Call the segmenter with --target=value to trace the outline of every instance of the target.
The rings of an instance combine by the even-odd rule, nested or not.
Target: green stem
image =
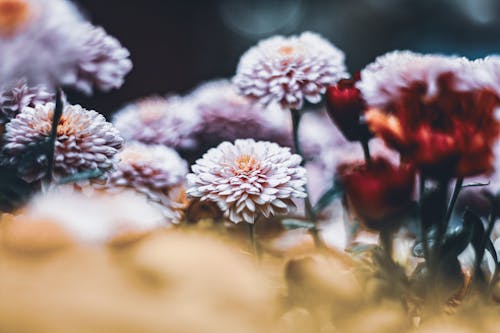
[[[454,190],[449,204],[448,207],[445,219],[445,230],[446,230],[450,220],[453,213],[454,208],[459,195],[462,188],[464,178],[462,177],[458,177],[460,178],[457,178]]]
[[[421,233],[424,255],[424,256],[426,264],[429,264],[429,249],[427,239],[427,233],[426,226],[423,220],[423,205],[425,194],[425,184],[426,180],[424,175],[420,172],[419,179],[419,199],[420,215],[420,219]]]
[[[299,130],[300,122],[302,117],[302,113],[298,110],[290,110],[291,114],[292,122],[292,128],[293,142],[296,154],[300,155],[302,157],[301,166],[305,166],[306,160],[301,149],[300,141],[299,136]],[[310,233],[311,232],[317,247],[322,247],[320,236],[319,238],[318,229],[316,228],[317,222],[317,216],[313,206],[311,202],[308,187],[306,183],[305,190],[307,196],[304,200],[305,212],[309,219],[315,224],[315,228],[311,229]]]
[[[63,113],[63,108],[62,93],[61,89],[56,89],[56,94],[55,98],[56,103],[53,115],[51,131],[48,144],[47,155],[47,162],[46,183],[49,184],[52,182],[53,178],[54,162],[55,154],[55,150],[57,135],[57,129],[58,125]]]

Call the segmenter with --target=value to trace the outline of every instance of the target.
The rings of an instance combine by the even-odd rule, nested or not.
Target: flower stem
[[[362,146],[364,155],[365,161],[367,165],[371,164],[371,160],[372,160],[369,146],[369,142],[368,139],[364,139],[360,141],[360,142]]]
[[[457,178],[454,190],[449,204],[448,207],[445,219],[445,230],[446,230],[450,220],[453,213],[454,208],[459,195],[462,188],[463,182],[463,177],[458,177],[460,178]]]
[[[249,237],[250,241],[253,251],[254,255],[258,258],[260,258],[260,253],[258,249],[258,245],[256,241],[255,232],[255,223],[248,223],[249,229]]]
[[[476,258],[473,272],[476,277],[482,277],[481,267],[481,263],[482,263],[487,243],[490,239],[493,229],[498,217],[498,213],[496,208],[493,203],[493,208],[490,216],[487,228],[485,232],[481,241],[479,249],[480,249],[479,253],[476,253]],[[496,275],[496,267],[494,273]],[[495,262],[495,266],[497,265]]]
[[[47,168],[46,179],[47,185],[51,183],[53,179],[54,161],[55,150],[57,134],[57,129],[58,125],[63,113],[63,108],[62,93],[61,89],[57,88],[56,91],[56,95],[55,97],[56,101],[52,122],[52,126],[48,144],[47,155]]]
[[[293,142],[296,154],[300,155],[302,157],[301,166],[305,166],[306,160],[301,149],[299,137],[299,130],[300,122],[302,117],[302,113],[298,110],[290,110],[292,119],[292,128]],[[305,190],[307,196],[304,200],[305,212],[308,217],[316,226],[310,230],[314,239],[315,244],[318,248],[322,246],[320,237],[319,236],[317,227],[317,216],[315,211],[311,202],[308,187],[306,183]]]
[[[421,235],[423,247],[425,261],[428,265],[429,261],[429,247],[427,241],[427,229],[425,224],[423,220],[423,206],[425,195],[425,185],[426,181],[425,177],[422,172],[419,175],[419,199],[420,215],[420,219]]]

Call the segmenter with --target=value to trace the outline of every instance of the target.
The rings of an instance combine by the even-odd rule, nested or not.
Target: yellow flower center
[[[246,154],[239,156],[235,161],[235,173],[238,174],[244,174],[256,170],[260,168],[260,164],[259,161],[252,156],[247,154]]]
[[[28,20],[30,12],[29,6],[27,2],[23,0],[0,0],[0,35],[4,37],[10,36],[18,30]]]
[[[291,46],[283,46],[278,49],[278,51],[279,53],[284,56],[288,56],[290,55],[294,52],[294,48]]]

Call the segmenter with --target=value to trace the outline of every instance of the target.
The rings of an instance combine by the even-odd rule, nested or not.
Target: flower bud
[[[364,162],[359,162],[343,164],[338,167],[338,174],[345,191],[348,207],[351,211],[367,228],[379,231],[389,228],[394,227],[394,218],[404,210],[410,204],[414,190],[415,174],[413,168],[407,165],[395,166],[385,159],[381,157],[377,157],[368,164]]]
[[[365,109],[365,102],[362,97],[360,90],[355,87],[355,83],[360,79],[356,77],[352,79],[346,79],[339,81],[336,85],[328,86],[326,96],[328,114],[332,120],[338,127],[345,137],[350,141],[365,140],[371,136],[368,128],[361,120],[362,113]]]

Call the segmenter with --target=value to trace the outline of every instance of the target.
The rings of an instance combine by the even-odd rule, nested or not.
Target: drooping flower
[[[0,93],[0,125],[3,125],[12,119],[26,107],[34,107],[39,104],[45,104],[54,101],[54,94],[49,91],[46,87],[40,85],[32,87],[27,84],[26,80],[22,79],[16,82],[15,84],[3,89]]]
[[[380,137],[392,148],[397,150],[405,160],[417,166],[424,172],[434,177],[446,175],[466,177],[491,172],[493,164],[493,146],[500,132],[499,122],[495,115],[495,111],[500,104],[500,91],[493,90],[493,78],[484,79],[484,70],[479,63],[462,58],[433,55],[421,55],[408,52],[393,52],[378,59],[361,72],[361,80],[357,85],[371,108],[365,115],[371,130]]]
[[[197,134],[199,143],[204,152],[211,148],[216,146],[225,141],[233,141],[237,139],[253,138],[254,139],[275,142],[281,145],[289,145],[291,140],[289,117],[275,104],[264,107],[243,96],[238,95],[235,87],[228,80],[216,80],[204,84],[193,91],[187,98],[191,98],[201,119]]]
[[[129,73],[132,68],[132,63],[129,58],[130,54],[128,50],[123,47],[117,39],[107,34],[103,28],[93,26],[90,24],[83,24],[81,28],[82,42],[82,48],[79,54],[77,72],[74,83],[69,83],[87,94],[91,94],[94,86],[104,92],[121,87],[124,81],[124,77]]]
[[[178,155],[176,151],[167,147],[160,145],[147,145],[136,142],[132,142],[125,145],[122,151],[118,153],[117,158],[119,161],[116,165],[116,169],[109,176],[105,186],[108,190],[116,192],[128,188],[143,194],[149,199],[160,204],[164,209],[164,213],[175,223],[181,219],[181,210],[184,206],[179,197],[184,191],[184,181],[188,170],[187,163]]]
[[[300,35],[288,37],[276,36],[262,41],[250,49],[241,57],[234,81],[241,93],[266,105],[272,102],[278,102],[283,108],[300,109],[305,99],[311,103],[318,103],[321,99],[321,95],[326,92],[326,87],[347,76],[344,61],[344,53],[329,42],[317,34],[309,32],[305,32]]]
[[[188,174],[188,196],[216,203],[230,221],[237,223],[241,222],[254,223],[259,216],[269,217],[278,214],[286,214],[294,205],[292,199],[307,197],[304,188],[306,181],[306,170],[300,166],[301,156],[290,153],[290,149],[281,147],[277,144],[263,141],[256,142],[252,139],[239,139],[234,143],[225,142],[210,150],[192,166],[193,173]]]
[[[336,85],[329,86],[327,89],[326,98],[328,114],[346,138],[351,141],[366,140],[371,136],[366,124],[362,123],[361,118],[366,107],[366,104],[359,89],[355,87],[355,83],[360,80],[358,76],[357,78],[340,80]]]
[[[123,141],[118,132],[103,116],[94,111],[85,110],[80,105],[65,105],[64,111],[57,128],[57,135],[55,143],[54,176],[55,180],[86,171],[98,171],[107,172],[114,166],[113,158],[121,147]],[[27,107],[14,119],[7,124],[5,130],[2,154],[2,163],[17,169],[19,176],[28,182],[33,182],[43,178],[47,168],[46,152],[44,148],[50,136],[55,105],[53,102],[42,105],[37,105],[33,108]]]
[[[123,83],[123,78],[131,68],[131,63],[128,57],[128,53],[113,37],[107,36],[101,28],[96,28],[87,23],[73,4],[66,0],[3,0],[0,4],[0,57],[0,83],[5,84],[23,77],[27,79],[29,84],[44,84],[49,87],[58,86],[73,86],[87,93],[92,91],[92,84],[104,91],[118,87]]]
[[[196,145],[196,140],[194,134],[199,123],[199,116],[196,112],[192,104],[184,99],[176,96],[168,98],[156,97],[150,97],[131,104],[127,106],[114,115],[113,122],[125,139],[129,141],[136,141],[148,144],[159,144],[176,149],[193,149]]]
[[[349,207],[361,222],[368,228],[380,231],[384,229],[393,227],[395,222],[392,218],[407,208],[412,198],[414,189],[415,175],[414,171],[410,166],[406,165],[396,166],[384,158],[378,157],[373,159],[369,165],[365,162],[346,163],[339,165],[337,173],[344,189]]]

